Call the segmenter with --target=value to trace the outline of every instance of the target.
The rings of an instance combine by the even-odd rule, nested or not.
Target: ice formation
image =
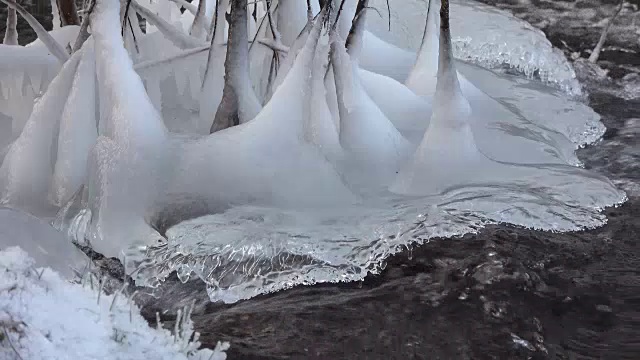
[[[0,325],[3,329],[3,345],[0,349],[0,358],[26,360],[57,359],[72,359],[136,360],[150,357],[161,360],[225,360],[229,343],[220,343],[213,349],[199,349],[198,333],[193,331],[193,323],[190,318],[191,310],[187,307],[178,317],[178,324],[173,332],[160,327],[152,328],[140,314],[140,310],[132,301],[132,296],[121,291],[111,294],[105,294],[101,285],[90,273],[80,274],[84,277],[74,283],[68,281],[73,277],[64,278],[59,273],[28,256],[22,248],[12,246],[0,249],[0,271],[3,275],[0,281]]]
[[[321,10],[317,3],[285,0],[256,4],[256,21],[243,0],[213,2],[133,1],[130,27],[121,36],[119,1],[98,0],[90,18],[91,36],[62,64],[50,51],[76,43],[78,28],[65,27],[40,35],[41,40],[25,47],[0,45],[0,151],[0,192],[2,204],[56,219],[54,224],[75,240],[87,243],[105,256],[127,256],[127,271],[142,285],[155,286],[174,270],[183,281],[194,274],[206,282],[212,300],[234,301],[304,283],[357,280],[380,269],[387,255],[435,236],[454,236],[474,231],[488,223],[503,222],[545,230],[568,231],[600,226],[606,221],[600,209],[622,203],[626,197],[605,178],[582,169],[574,150],[599,139],[605,131],[596,113],[568,96],[580,93],[567,61],[554,51],[544,36],[517,20],[469,1],[452,4],[449,18],[447,1],[391,0],[391,32],[385,19],[366,14],[381,1],[346,1],[337,19],[340,0]],[[455,55],[492,67],[497,64],[517,67],[527,75],[519,78],[453,60]],[[136,13],[147,19],[146,32],[139,28]]]

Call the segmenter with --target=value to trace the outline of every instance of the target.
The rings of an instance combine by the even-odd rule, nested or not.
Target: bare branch
[[[196,16],[197,12],[197,7],[190,3],[185,0],[169,0],[171,1],[182,7],[183,7],[193,15]]]
[[[204,42],[183,33],[170,24],[165,20],[145,7],[132,0],[131,5],[136,11],[150,23],[158,28],[159,31],[170,41],[176,46],[181,49],[186,49],[199,47],[206,45]]]
[[[38,37],[47,48],[48,51],[53,55],[62,63],[66,62],[69,58],[69,55],[66,51],[44,28],[31,14],[20,5],[13,0],[0,0],[0,1],[4,3],[9,7],[15,9],[28,23],[32,28]]]
[[[618,16],[622,9],[624,4],[624,0],[620,0],[619,6],[616,11],[613,15],[609,20],[607,24],[604,28],[602,32],[599,40],[596,46],[593,50],[588,60],[593,63],[596,63],[599,57],[607,37],[610,29],[617,16]]]

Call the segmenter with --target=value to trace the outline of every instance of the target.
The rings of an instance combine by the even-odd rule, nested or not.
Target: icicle
[[[53,55],[62,63],[63,63],[69,59],[69,55],[66,51],[44,28],[31,14],[13,0],[0,0],[0,1],[4,3],[9,7],[14,8],[30,25],[38,37],[51,53]]]
[[[73,81],[73,77],[80,59],[80,51],[70,59],[49,86],[45,94],[37,101],[29,118],[19,138],[13,143],[0,168],[0,204],[11,204],[15,206],[24,206],[30,209],[34,206],[39,209],[43,204],[52,174],[55,152],[50,151],[57,138],[58,124]]]
[[[232,0],[231,7],[229,41],[225,62],[225,81],[222,98],[211,127],[211,133],[246,122],[254,118],[261,108],[250,83],[249,70],[248,36],[247,31],[247,0]]]
[[[435,94],[436,80],[436,75],[438,71],[439,35],[440,32],[439,27],[440,20],[438,14],[438,10],[440,7],[440,0],[429,0],[426,23],[422,41],[416,62],[405,83],[410,89],[420,96],[425,97],[431,97]]]
[[[50,200],[57,206],[62,206],[70,199],[83,183],[86,175],[86,167],[88,156],[97,138],[96,118],[95,79],[95,54],[93,41],[89,40],[83,48],[83,53],[74,78],[72,88],[63,110],[60,125],[57,154],[50,194]]]
[[[5,34],[3,40],[3,44],[8,45],[18,45],[18,33],[16,28],[17,24],[17,15],[16,10],[10,7],[7,7],[7,14]]]

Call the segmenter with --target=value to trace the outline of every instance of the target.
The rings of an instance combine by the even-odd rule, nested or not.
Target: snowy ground
[[[193,325],[190,319],[190,309],[184,308],[184,315],[172,332],[161,327],[151,328],[140,314],[138,307],[130,300],[135,294],[128,295],[120,291],[110,295],[104,294],[100,282],[90,274],[78,283],[71,283],[49,268],[37,268],[34,260],[18,247],[9,247],[0,251],[0,336],[0,358],[8,360],[83,359],[135,360],[144,359],[173,360],[205,360],[209,359],[224,360],[229,343],[219,343],[214,350],[205,349],[199,350],[198,333],[193,333]]]

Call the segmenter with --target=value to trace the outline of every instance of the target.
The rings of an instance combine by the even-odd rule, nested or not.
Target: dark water
[[[490,226],[479,234],[458,239],[436,239],[425,245],[392,257],[383,273],[359,283],[300,287],[230,305],[210,304],[201,282],[179,283],[174,277],[153,297],[140,296],[144,315],[154,324],[156,311],[169,309],[162,317],[170,327],[175,309],[196,299],[197,305],[193,318],[204,346],[213,347],[219,339],[232,342],[229,359],[635,359],[640,359],[640,151],[640,99],[626,100],[615,94],[619,87],[616,79],[640,70],[640,52],[619,54],[614,51],[603,53],[600,65],[608,69],[613,79],[583,79],[589,92],[589,104],[601,115],[608,130],[602,143],[579,151],[587,166],[607,175],[630,193],[630,201],[619,208],[606,210],[610,222],[600,229],[568,234],[556,234],[502,226]],[[586,57],[598,38],[600,29],[592,27],[594,19],[609,12],[617,1],[597,0],[569,1],[483,0],[512,11],[545,31],[553,43],[570,55],[576,52]],[[640,44],[629,32],[613,29],[611,43],[638,52]],[[578,3],[579,9],[594,10],[582,18],[562,4]],[[121,277],[119,264],[102,260],[103,265],[111,265],[111,272]],[[623,16],[622,23],[627,24],[628,14]],[[28,38],[28,33],[22,33],[21,41]],[[0,19],[4,26],[3,6]]]

